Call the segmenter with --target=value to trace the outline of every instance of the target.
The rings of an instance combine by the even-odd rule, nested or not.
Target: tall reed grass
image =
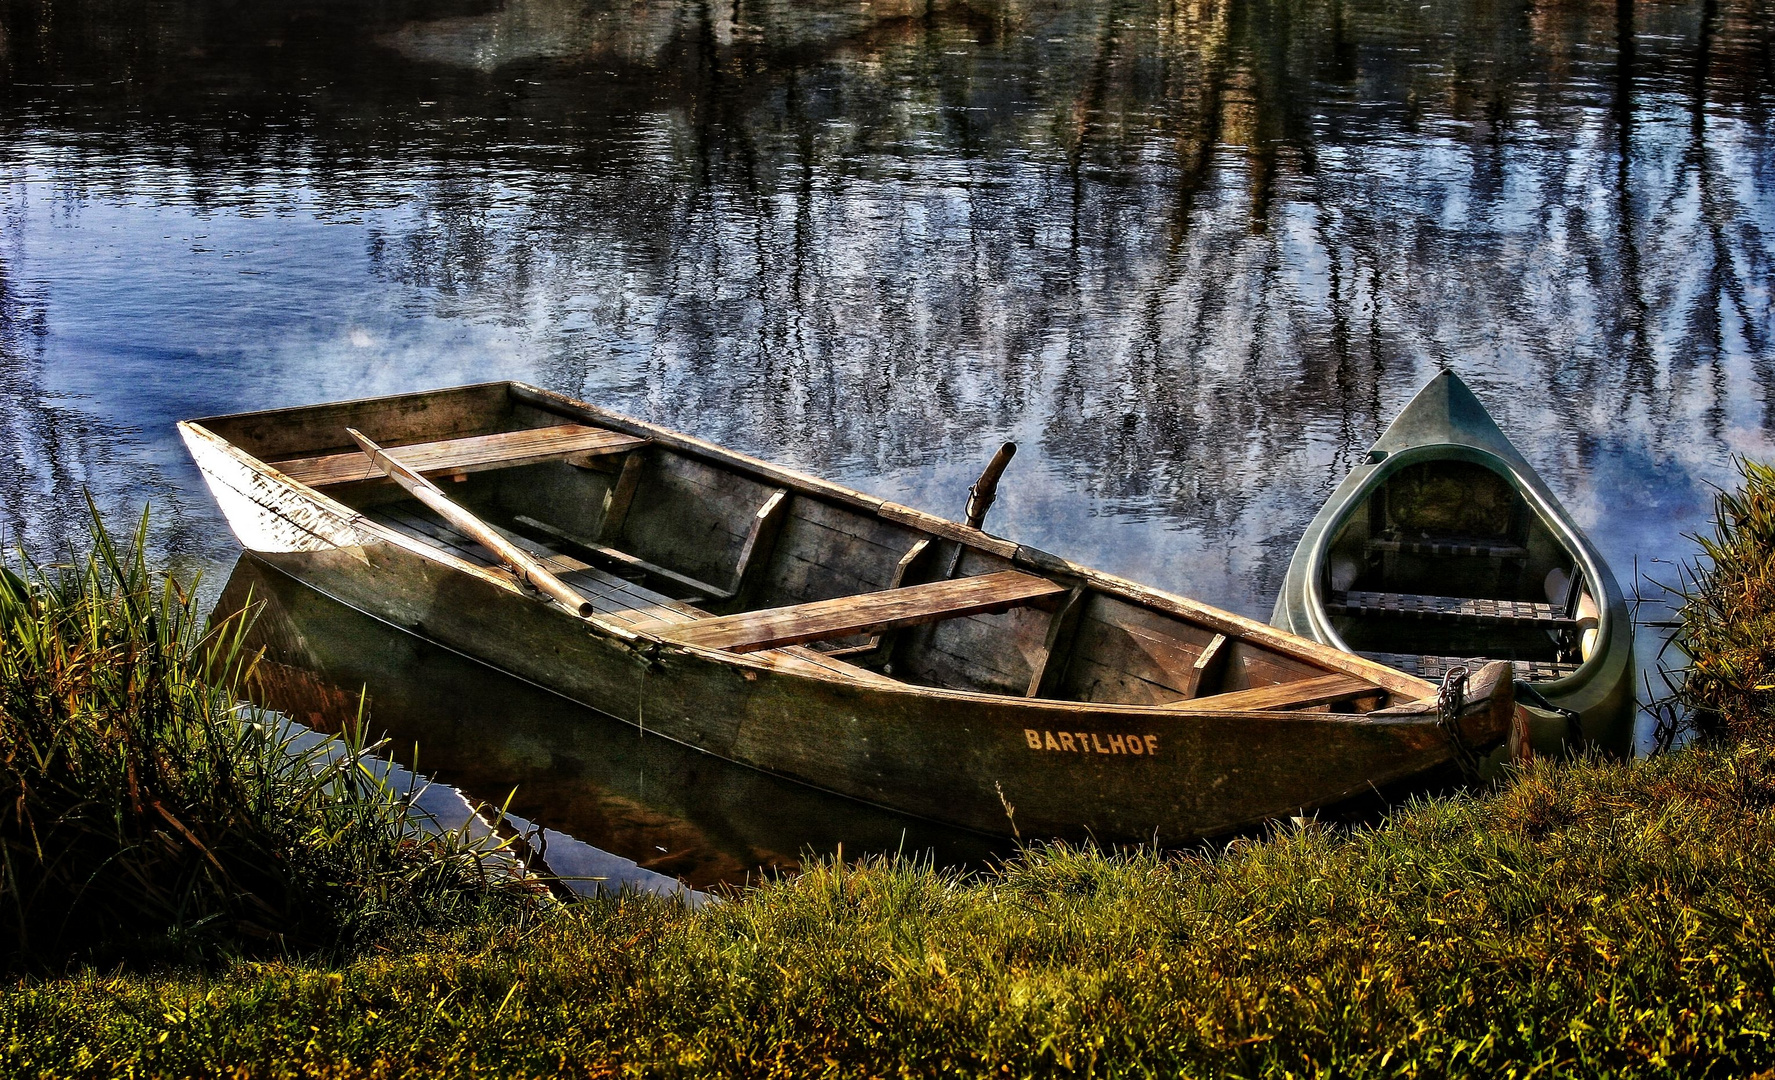
[[[1715,495],[1713,536],[1696,537],[1700,550],[1697,558],[1679,569],[1679,581],[1661,586],[1675,602],[1678,623],[1671,641],[1683,660],[1676,672],[1665,672],[1668,694],[1654,708],[1660,715],[1660,740],[1667,746],[1689,732],[1707,740],[1740,739],[1757,732],[1775,730],[1775,466],[1740,460],[1741,484]]]
[[[131,543],[120,548],[93,512],[89,554],[47,566],[18,551],[0,567],[0,960],[12,966],[115,961],[202,960],[224,954],[348,948],[395,927],[457,925],[479,916],[490,903],[528,903],[531,886],[490,864],[488,845],[423,828],[361,735],[298,747],[292,726],[238,705],[252,659],[241,650],[245,615],[206,629],[191,592],[174,579],[151,574],[145,558],[146,513]]]

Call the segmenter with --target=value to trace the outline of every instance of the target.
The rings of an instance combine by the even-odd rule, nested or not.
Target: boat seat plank
[[[662,635],[682,644],[744,652],[878,631],[1017,607],[1067,591],[1066,587],[1044,578],[1016,571],[1002,572],[935,582],[705,620]]]
[[[1478,658],[1361,651],[1359,655],[1404,672],[1432,680],[1441,680],[1454,666],[1467,665],[1473,670],[1497,658]],[[1512,660],[1517,677],[1532,681],[1547,681],[1571,675],[1578,670],[1580,664],[1538,660]]]
[[[1453,536],[1432,536],[1413,538],[1381,537],[1368,540],[1368,550],[1378,552],[1450,557],[1483,557],[1499,559],[1527,559],[1529,554],[1527,548],[1518,544],[1491,539]]]
[[[1497,625],[1506,624],[1558,628],[1575,626],[1577,622],[1562,609],[1545,603],[1484,598],[1470,598],[1355,591],[1331,594],[1325,606],[1328,613],[1342,615],[1378,615],[1442,621],[1455,621]]]
[[[492,469],[514,467],[575,456],[597,456],[627,452],[645,444],[648,440],[605,429],[576,423],[391,447],[402,462],[421,474],[430,477],[464,474]],[[382,473],[364,453],[354,450],[350,452],[272,462],[272,466],[291,479],[315,488],[381,478]]]
[[[501,529],[502,534],[537,557],[593,606],[594,615],[634,630],[656,634],[668,628],[715,618],[709,613],[562,554],[517,533]],[[365,517],[484,567],[497,567],[499,562],[479,546],[421,508],[398,505],[376,508]],[[788,672],[808,674],[816,672],[879,685],[904,686],[899,680],[802,647],[788,647],[755,653],[752,658]]]
[[[1216,711],[1248,711],[1290,709],[1302,709],[1367,695],[1385,693],[1371,683],[1351,675],[1332,673],[1321,676],[1285,683],[1189,699],[1175,703],[1177,707]]]

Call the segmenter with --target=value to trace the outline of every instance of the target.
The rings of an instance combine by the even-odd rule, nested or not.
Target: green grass
[[[1775,745],[1690,750],[1627,767],[1597,762],[1534,765],[1502,794],[1416,803],[1382,827],[1344,835],[1308,828],[1210,857],[1112,856],[1037,847],[995,872],[967,878],[906,862],[824,867],[692,912],[658,900],[594,901],[544,917],[392,941],[345,964],[240,964],[218,975],[104,976],[24,983],[0,1000],[0,1070],[19,1076],[100,1074],[309,1076],[806,1075],[1741,1076],[1775,1058]]]
[[[252,660],[240,650],[240,619],[206,630],[188,589],[150,573],[142,554],[146,515],[132,545],[121,551],[95,518],[89,556],[43,567],[20,554],[0,568],[0,961],[11,967],[53,967],[70,962],[201,961],[229,955],[348,948],[397,926],[444,925],[480,917],[485,904],[527,895],[508,878],[489,880],[484,847],[423,831],[362,740],[334,740],[298,750],[286,725],[235,704]]]
[[[1666,735],[1676,737],[1686,729],[1708,739],[1731,739],[1775,727],[1775,467],[1741,460],[1742,483],[1735,489],[1716,494],[1713,537],[1697,537],[1700,556],[1684,569],[1683,580],[1668,589],[1679,601],[1679,627],[1672,641],[1686,661],[1679,676],[1670,680],[1673,692],[1666,704]]]

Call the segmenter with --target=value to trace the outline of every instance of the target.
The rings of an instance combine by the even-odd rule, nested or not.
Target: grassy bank
[[[237,1069],[249,1075],[943,1075],[1743,1075],[1775,1059],[1775,747],[1764,741],[1729,749],[1691,750],[1629,767],[1592,763],[1536,765],[1501,795],[1417,804],[1381,828],[1348,836],[1296,831],[1213,858],[1109,857],[1060,849],[1033,850],[997,872],[966,880],[909,864],[825,868],[693,912],[655,901],[592,902],[543,920],[396,941],[340,967],[296,962],[236,966],[220,976],[101,977],[25,983],[0,1000],[0,1066],[10,1075],[211,1075]]]
[[[1633,763],[1537,761],[1491,793],[1412,803],[1376,827],[1348,832],[1306,827],[1205,855],[1118,855],[1036,846],[992,872],[964,876],[908,861],[823,866],[692,911],[660,899],[601,899],[563,908],[486,904],[455,918],[382,918],[329,949],[154,972],[21,977],[0,998],[0,1073],[23,1076],[918,1075],[1043,1076],[1744,1076],[1775,1061],[1775,740],[1767,719],[1775,662],[1767,646],[1775,592],[1760,585],[1775,556],[1775,473],[1747,468],[1745,488],[1721,499],[1721,529],[1694,575],[1681,640],[1696,669],[1677,703],[1698,710],[1708,737],[1690,748]]]

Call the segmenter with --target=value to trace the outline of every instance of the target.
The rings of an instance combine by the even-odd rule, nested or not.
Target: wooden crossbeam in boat
[[[663,627],[711,617],[708,612],[651,590],[552,549],[517,532],[495,528],[504,538],[529,553],[593,606],[593,614],[620,625],[647,633],[657,633]],[[375,508],[365,515],[384,527],[437,545],[480,566],[498,565],[498,559],[444,521],[427,518],[423,510],[408,504],[393,504]],[[789,647],[751,654],[752,659],[780,669],[800,673],[822,673],[877,685],[903,686],[898,680],[802,647]]]
[[[1067,591],[1066,587],[1040,577],[1015,571],[1004,572],[942,581],[710,619],[669,630],[661,636],[683,644],[746,652],[870,632],[1017,607]]]
[[[1324,606],[1329,613],[1343,615],[1383,615],[1441,621],[1456,621],[1489,624],[1509,624],[1556,628],[1576,626],[1576,621],[1562,609],[1545,603],[1487,598],[1471,598],[1351,591],[1343,593],[1332,593]]]
[[[1333,673],[1291,682],[1178,701],[1172,707],[1194,710],[1225,711],[1247,711],[1293,709],[1303,709],[1371,694],[1381,694],[1385,692],[1369,682],[1354,676]]]
[[[647,443],[645,439],[583,424],[565,424],[549,427],[517,430],[395,447],[403,464],[424,477],[458,475],[498,468],[508,468],[568,457],[624,453]],[[382,478],[382,472],[362,453],[355,451],[269,463],[289,478],[314,488]]]

